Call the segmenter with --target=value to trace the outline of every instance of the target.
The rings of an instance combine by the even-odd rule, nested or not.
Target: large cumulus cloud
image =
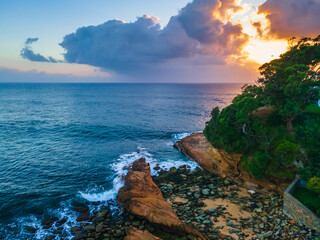
[[[294,36],[298,37],[305,36],[309,36],[311,37],[319,35],[320,31],[320,0],[268,0],[258,7],[258,14],[264,14],[266,19],[268,20],[268,26],[265,32],[262,32],[261,28],[261,24],[257,23],[253,25],[257,27],[259,33],[282,39],[288,38]]]
[[[65,50],[64,58],[66,62],[86,64],[121,73],[126,73],[134,71],[139,71],[151,65],[159,64],[176,59],[197,58],[201,57],[217,64],[222,64],[226,58],[241,53],[243,46],[247,43],[249,36],[243,33],[241,24],[234,24],[229,21],[230,13],[238,11],[240,8],[235,2],[235,0],[195,0],[181,10],[178,15],[172,17],[166,27],[162,29],[158,23],[156,18],[146,15],[137,19],[135,22],[127,23],[117,20],[108,21],[100,25],[78,28],[76,32],[66,35],[60,44]]]

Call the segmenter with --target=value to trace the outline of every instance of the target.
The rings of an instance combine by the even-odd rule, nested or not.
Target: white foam
[[[174,143],[182,139],[191,135],[193,133],[179,133],[175,134],[172,134],[172,138],[173,142]]]
[[[115,198],[119,190],[124,184],[123,179],[127,172],[127,168],[135,161],[141,158],[145,158],[148,163],[155,166],[156,161],[151,154],[147,152],[144,148],[140,148],[137,152],[126,154],[122,154],[111,166],[112,170],[115,172],[114,177],[113,184],[113,188],[109,190],[101,192],[95,192],[94,193],[95,189],[89,189],[85,192],[79,192],[82,197],[91,202],[103,202],[111,200]]]
[[[172,167],[178,167],[182,165],[189,165],[192,172],[198,165],[194,162],[187,159],[185,160],[174,160],[158,161],[154,158],[152,154],[148,152],[143,148],[139,148],[137,152],[126,154],[122,154],[111,166],[114,172],[113,188],[109,190],[100,192],[96,192],[95,188],[88,189],[86,192],[79,192],[82,197],[88,201],[93,202],[104,202],[115,199],[116,196],[120,188],[124,186],[124,177],[128,171],[128,167],[132,165],[133,162],[141,158],[145,158],[150,165],[151,175],[157,175],[159,170],[154,169],[157,165],[161,169],[168,170]],[[181,134],[180,137],[186,136],[187,132],[183,136]]]
[[[177,168],[183,165],[185,165],[189,166],[191,171],[195,170],[197,166],[198,167],[199,167],[197,163],[190,160],[185,160],[187,161],[181,160],[168,160],[158,163],[158,164],[161,170],[162,169],[168,171],[171,167],[175,167]],[[151,171],[151,175],[157,175],[158,173],[158,171],[155,171],[152,167]]]
[[[22,217],[16,218],[14,222],[6,226],[3,226],[3,229],[0,229],[0,232],[5,231],[6,235],[4,239],[9,240],[33,239],[42,240],[49,236],[56,235],[55,239],[62,239],[54,233],[55,231],[62,228],[61,232],[63,235],[63,239],[70,239],[68,240],[74,239],[74,235],[71,232],[71,227],[80,225],[76,222],[77,214],[73,209],[71,204],[71,200],[67,201],[60,202],[60,207],[56,209],[48,209],[48,215],[52,217],[58,217],[59,220],[65,217],[66,221],[61,226],[54,222],[49,229],[44,229],[42,225],[42,220],[43,220],[41,216],[30,215]],[[27,231],[27,227],[32,227],[38,229],[35,234],[33,234]],[[7,228],[19,229],[18,233],[14,231],[6,231]]]

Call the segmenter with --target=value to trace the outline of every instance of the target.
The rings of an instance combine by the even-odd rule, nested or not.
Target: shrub
[[[312,191],[320,194],[320,178],[318,177],[312,177],[312,179],[311,177],[307,183],[307,189],[311,190]]]
[[[265,174],[268,166],[269,160],[269,158],[266,153],[260,152],[255,152],[252,159],[251,160],[248,165],[250,172],[253,176],[259,179],[261,179],[265,177]]]
[[[278,145],[276,149],[277,152],[280,153],[282,158],[286,164],[292,164],[292,163],[296,157],[297,157],[299,153],[298,148],[296,144],[286,140],[282,140]]]

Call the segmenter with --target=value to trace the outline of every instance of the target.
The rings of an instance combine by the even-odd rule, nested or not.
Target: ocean
[[[223,107],[231,103],[233,97],[240,93],[242,84],[56,84],[0,83],[0,239],[43,239],[47,236],[56,234],[56,225],[49,229],[42,229],[41,222],[48,217],[66,218],[67,222],[63,226],[62,232],[56,239],[72,239],[71,227],[77,224],[76,220],[77,214],[72,208],[85,205],[93,211],[98,209],[109,201],[114,202],[118,190],[123,184],[121,176],[126,173],[125,167],[140,157],[145,157],[152,167],[158,164],[163,168],[168,169],[173,166],[188,164],[192,169],[197,166],[172,147],[174,142],[194,132],[202,131],[213,107]],[[34,234],[27,231],[28,226],[38,229]],[[154,169],[151,174],[158,174]],[[114,212],[118,207],[114,205]]]

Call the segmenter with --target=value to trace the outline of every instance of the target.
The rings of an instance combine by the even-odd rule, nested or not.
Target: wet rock
[[[105,219],[104,218],[103,216],[99,216],[95,217],[92,221],[94,223],[101,222]]]
[[[33,227],[27,227],[27,231],[31,233],[36,233],[38,229]]]
[[[79,217],[78,216],[76,220],[77,222],[84,221],[88,221],[90,218],[90,212],[86,211],[88,212],[83,212]]]
[[[75,238],[76,240],[85,239],[86,238],[86,234],[85,234],[80,231],[79,231],[75,233]]]
[[[74,211],[82,213],[90,211],[88,210],[90,209],[86,207],[82,208],[78,208],[77,207],[73,208]]]
[[[92,232],[96,230],[95,226],[93,225],[89,225],[85,227],[85,230],[88,232]]]
[[[53,235],[49,236],[48,236],[44,239],[47,240],[52,240],[56,237]]]
[[[79,227],[75,226],[74,226],[72,227],[71,228],[71,232],[76,232],[80,230]]]
[[[57,224],[61,226],[62,225],[68,221],[64,218],[60,219],[58,222],[57,220]]]
[[[158,171],[159,169],[160,171],[160,166],[158,165],[157,164],[154,168],[154,170]]]
[[[52,217],[54,218],[49,218],[44,220],[42,223],[43,227],[45,225],[51,225],[55,222],[59,220],[57,217]]]
[[[103,222],[101,222],[101,223],[97,225],[95,229],[97,233],[98,232],[102,232],[101,231],[103,228]]]
[[[177,171],[178,170],[174,167],[171,167],[169,171],[172,173],[176,173]]]

